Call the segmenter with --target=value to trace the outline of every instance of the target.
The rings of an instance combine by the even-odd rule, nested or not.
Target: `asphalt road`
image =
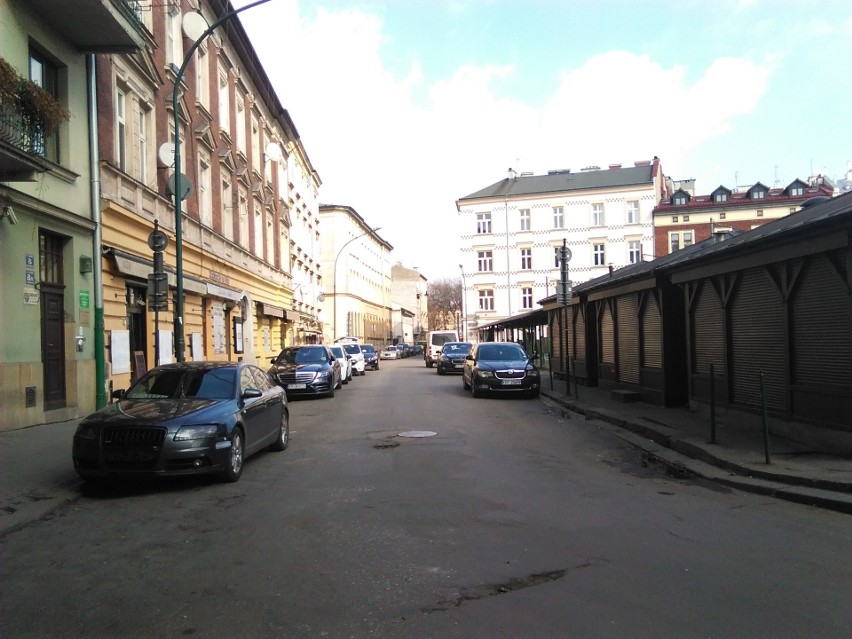
[[[852,622],[852,520],[849,516],[666,476],[661,469],[646,466],[637,452],[590,421],[562,417],[562,412],[539,400],[469,397],[457,376],[438,376],[419,359],[381,362],[381,370],[355,379],[331,399],[292,402],[292,442],[285,453],[264,453],[249,460],[239,483],[221,484],[208,480],[165,481],[81,491],[78,499],[49,516],[0,537],[0,637],[630,637],[848,637]],[[430,437],[399,437],[405,431],[432,431]]]

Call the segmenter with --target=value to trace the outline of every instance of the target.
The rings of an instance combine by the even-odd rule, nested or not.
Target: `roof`
[[[661,201],[654,209],[654,215],[668,215],[680,211],[688,212],[703,208],[721,209],[767,207],[796,205],[812,197],[819,195],[831,196],[834,188],[826,184],[818,184],[811,186],[799,179],[795,179],[788,187],[778,188],[770,188],[758,183],[744,191],[733,191],[721,185],[708,194],[692,196],[680,188],[672,194],[672,198],[679,192],[685,193],[689,196],[686,204],[673,204],[671,198]],[[756,186],[762,186],[766,191],[766,197],[758,199],[751,198],[751,194]],[[802,195],[789,195],[789,188],[795,184],[804,186],[804,191]],[[728,201],[713,201],[713,195],[724,190],[728,195]]]
[[[627,168],[615,168],[575,173],[568,170],[550,172],[546,175],[522,175],[512,178],[507,178],[459,199],[457,204],[470,200],[546,194],[573,191],[631,186],[652,185],[655,174],[659,169],[659,163],[656,161]]]

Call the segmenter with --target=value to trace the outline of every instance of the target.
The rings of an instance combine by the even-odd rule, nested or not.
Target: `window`
[[[687,203],[687,196],[684,194],[679,194],[673,197],[673,204],[676,205],[686,205]]]
[[[713,197],[713,201],[716,202],[724,202],[728,201],[728,194],[725,192],[718,192],[720,193],[716,193]]]
[[[719,217],[722,220],[726,219],[726,213],[724,212],[720,212]]]
[[[756,212],[756,216],[758,217],[762,217],[763,215],[763,210],[757,210]]]
[[[477,213],[477,234],[489,234],[492,232],[491,219],[491,213]]]
[[[520,209],[520,231],[529,231],[531,228],[531,217],[529,209]]]
[[[488,250],[489,251],[478,251],[478,271],[483,272],[488,272],[493,270],[493,256],[492,251]]]
[[[559,269],[560,265],[560,259],[561,255],[560,250],[561,247],[557,246],[554,246],[554,267]]]
[[[796,207],[790,207],[789,209],[789,213],[795,213],[797,211]]]
[[[239,233],[238,242],[245,250],[249,250],[249,241],[248,198],[246,190],[240,187],[239,192],[238,208],[239,222]]]
[[[178,7],[170,7],[166,14],[166,62],[174,65],[179,68],[182,64],[183,54],[182,49],[181,14]]]
[[[260,174],[261,160],[261,155],[260,151],[261,147],[261,135],[258,118],[254,115],[251,116],[251,141],[252,163],[254,169]]]
[[[604,226],[604,205],[601,203],[593,203],[592,206],[592,226]]]
[[[604,243],[593,243],[592,247],[593,249],[593,264],[596,266],[605,266],[605,247]]]
[[[230,134],[230,88],[228,71],[224,70],[219,73],[219,79],[218,83],[219,89],[218,95],[219,121],[219,126],[222,131]]]
[[[267,208],[265,218],[266,216],[266,261],[277,267],[275,256],[275,239],[274,216],[274,210]]]
[[[790,195],[793,196],[800,196],[804,195],[804,188],[800,185],[796,186],[795,186],[790,189]]]
[[[560,207],[553,207],[553,228],[559,229],[564,228],[564,211],[563,207],[559,206]]]
[[[640,222],[639,201],[627,201],[627,224],[637,224]]]
[[[680,234],[676,232],[668,234],[670,235],[670,252],[676,252],[680,247]]]
[[[532,252],[531,248],[521,248],[521,270],[532,270]]]
[[[479,310],[484,311],[494,311],[494,301],[493,290],[489,289],[479,290]]]
[[[234,235],[233,196],[231,182],[227,179],[222,179],[221,204],[222,233],[228,239],[233,241]]]
[[[256,200],[254,203],[254,217],[253,215],[254,227],[253,229],[254,239],[252,248],[254,255],[263,260],[264,255],[264,250],[263,235],[264,229],[262,208]]]
[[[29,67],[30,71],[30,80],[58,100],[60,100],[59,87],[59,68],[55,65],[50,63],[44,56],[37,52],[30,51]],[[33,151],[56,163],[60,161],[59,134],[59,128],[49,133],[42,131],[33,131],[32,147]]]
[[[125,92],[122,88],[117,88],[115,99],[116,137],[116,163],[118,168],[123,172],[127,173],[127,155],[126,151],[127,141],[127,133],[126,110],[127,96]]]
[[[672,219],[672,223],[677,223],[679,219],[678,216],[673,216]]]
[[[530,287],[523,287],[521,290],[521,305],[523,309],[532,309],[533,305],[533,289]]]
[[[209,63],[207,55],[207,51],[205,46],[201,46],[197,49],[196,60],[196,101],[206,108],[209,108]]]
[[[752,193],[752,199],[764,199],[766,196],[766,191],[762,189],[755,189]]]
[[[693,235],[692,231],[683,231],[683,246],[685,247],[689,246],[693,244]]]
[[[684,215],[683,218],[683,222],[688,222],[689,220],[689,215]]]
[[[146,105],[139,103],[136,106],[136,145],[137,153],[135,158],[137,175],[140,182],[147,185],[149,180],[149,165],[151,158],[148,136],[150,112]]]
[[[638,263],[642,261],[642,252],[641,241],[636,240],[632,240],[628,242],[628,260],[630,264],[634,264]]]
[[[242,98],[237,98],[236,105],[236,139],[237,149],[244,154],[246,153],[246,119],[245,104]]]
[[[198,194],[199,216],[202,225],[212,228],[213,224],[212,183],[212,175],[209,154],[205,152],[199,152],[198,177]]]

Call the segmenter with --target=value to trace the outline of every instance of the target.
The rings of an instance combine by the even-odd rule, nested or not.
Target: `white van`
[[[455,330],[438,330],[436,331],[429,331],[426,346],[424,350],[424,358],[426,367],[430,368],[436,363],[438,355],[441,351],[444,344],[448,342],[459,342],[458,332]]]

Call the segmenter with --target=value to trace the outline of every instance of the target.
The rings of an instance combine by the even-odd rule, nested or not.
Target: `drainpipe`
[[[94,310],[94,342],[96,386],[96,409],[103,408],[106,404],[105,346],[102,256],[102,234],[100,198],[98,132],[96,77],[96,59],[94,54],[87,54],[87,76],[89,131],[89,158],[91,185],[90,194],[91,215],[95,225],[93,237],[93,266]]]

